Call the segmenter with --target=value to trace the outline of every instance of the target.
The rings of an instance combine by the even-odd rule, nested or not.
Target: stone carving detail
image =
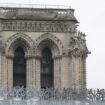
[[[61,56],[64,50],[64,47],[61,41],[55,36],[49,33],[46,33],[38,37],[35,41],[34,45],[33,46],[34,50],[34,54],[36,50],[37,52],[37,49],[40,43],[45,40],[47,39],[47,40],[51,40],[51,45],[52,43],[52,42],[56,44],[60,51],[60,54]],[[49,42],[50,41],[48,41],[48,42]]]
[[[2,24],[2,30],[5,31],[18,31],[33,32],[47,32],[45,31],[52,32],[50,31],[55,32],[75,32],[76,30],[76,28],[74,24],[71,25],[70,22],[62,22],[60,21],[59,23],[58,21],[56,22],[57,21],[53,22],[49,21],[51,22],[45,21],[12,21],[8,20],[10,21],[6,20],[8,21],[3,21]]]
[[[34,32],[47,32],[45,31],[50,32],[50,31],[53,32],[76,32],[76,25],[74,24],[78,23],[78,22],[74,15],[74,10],[72,9],[43,9],[27,8],[23,9],[25,8],[1,8],[0,6],[0,19],[5,19],[6,19],[5,21],[3,20],[2,21],[0,25],[0,30],[7,31],[23,31],[27,32],[25,31]]]
[[[81,55],[81,51],[77,48],[75,48],[72,53],[73,56],[76,57],[80,57]]]
[[[25,47],[26,45],[28,52],[29,55],[31,55],[31,49],[33,42],[33,40],[27,35],[22,33],[18,33],[14,35],[13,35],[7,40],[5,45],[7,57],[9,55],[7,54],[12,55],[12,51],[10,54],[11,49],[11,45],[13,48],[14,44],[13,42],[15,42],[15,41],[19,43],[23,43]]]
[[[88,50],[86,45],[85,34],[84,34],[79,31],[79,32],[75,34],[76,35],[70,38],[70,42],[69,46],[70,46],[68,50],[69,50],[69,56],[80,57],[81,56],[82,57],[86,57],[88,53],[89,55],[90,52]]]

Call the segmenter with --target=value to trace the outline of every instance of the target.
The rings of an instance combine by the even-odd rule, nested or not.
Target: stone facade
[[[42,8],[44,9],[32,8],[5,8],[0,7],[0,85],[3,86],[8,87],[12,87],[13,85],[13,63],[14,53],[17,47],[20,46],[24,49],[26,61],[26,86],[29,87],[36,86],[40,87],[40,82],[41,74],[40,76],[41,66],[42,50],[47,46],[51,51],[52,52],[52,56],[54,63],[54,88],[85,88],[86,86],[86,58],[89,52],[86,45],[85,34],[81,33],[77,29],[78,22],[74,15],[74,10],[72,9],[50,9]]]

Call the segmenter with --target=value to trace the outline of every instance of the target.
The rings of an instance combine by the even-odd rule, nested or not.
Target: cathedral
[[[86,60],[87,56],[89,53],[88,49],[86,45],[85,34],[77,30],[77,28],[79,23],[74,14],[74,9],[68,9],[46,8],[27,8],[5,7],[0,7],[0,86],[7,87],[24,86],[25,88],[28,87],[36,87],[47,88],[45,87],[51,88],[49,87],[58,88],[86,88]]]

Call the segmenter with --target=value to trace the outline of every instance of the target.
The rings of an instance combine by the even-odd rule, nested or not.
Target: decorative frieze
[[[76,29],[75,25],[74,25],[69,22],[55,21],[49,21],[51,22],[47,21],[18,21],[10,20],[12,21],[8,20],[10,21],[6,20],[8,21],[2,21],[2,30],[5,31],[21,31],[25,32],[23,31],[28,32],[76,32]]]

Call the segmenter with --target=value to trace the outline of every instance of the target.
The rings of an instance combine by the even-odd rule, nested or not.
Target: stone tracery
[[[58,49],[59,50],[58,53],[59,51],[59,56],[62,56],[63,50],[64,52],[64,47],[61,41],[55,36],[49,33],[46,33],[42,35],[36,39],[33,46],[34,50],[34,52],[37,56],[37,53],[40,53],[36,51],[38,51],[38,49],[40,46],[38,45],[41,45],[42,41],[43,42],[42,46],[48,45],[46,46],[52,47],[51,51],[53,48],[53,53],[55,49]],[[41,47],[42,48],[44,47]],[[56,51],[57,51],[58,50],[56,50]],[[56,55],[56,54],[55,53],[55,55]],[[53,56],[54,56],[54,55],[53,54]]]
[[[25,34],[21,33],[18,33],[14,35],[9,38],[8,39],[6,42],[6,46],[5,44],[6,48],[6,52],[7,56],[12,55],[14,54],[14,50],[19,46],[22,46],[26,53],[26,56],[30,56],[29,55],[31,56],[32,54],[31,50],[32,52],[32,47],[33,41],[30,37]]]

